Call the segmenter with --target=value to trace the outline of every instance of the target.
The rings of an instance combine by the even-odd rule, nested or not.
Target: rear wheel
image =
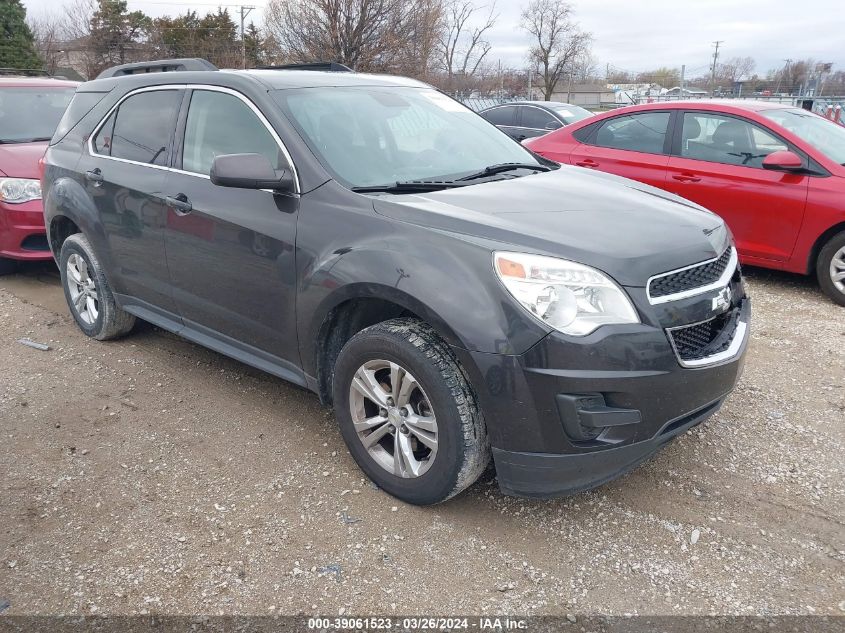
[[[343,348],[336,363],[333,382],[335,410],[343,437],[357,463],[372,480],[387,492],[408,503],[426,505],[445,501],[473,483],[485,469],[490,459],[490,451],[483,419],[462,369],[448,347],[429,326],[413,319],[395,319],[367,328],[352,338]]]
[[[119,337],[129,332],[135,324],[135,318],[118,307],[100,264],[87,239],[81,234],[76,234],[67,238],[61,248],[59,266],[63,288],[70,311],[78,325],[86,335],[99,340],[106,340]]]
[[[840,305],[845,306],[845,230],[833,236],[825,245],[819,253],[816,265],[816,270],[819,283],[822,289],[832,300]]]

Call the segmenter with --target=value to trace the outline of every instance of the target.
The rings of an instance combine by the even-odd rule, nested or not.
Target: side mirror
[[[210,172],[210,178],[212,183],[219,186],[249,189],[269,189],[282,192],[291,192],[295,189],[292,175],[289,169],[275,170],[266,156],[255,153],[219,155],[214,158]]]
[[[550,121],[550,122],[546,124],[545,129],[548,130],[553,131],[561,128],[564,126],[558,121]]]
[[[767,155],[763,161],[763,168],[770,170],[791,172],[804,170],[804,163],[802,159],[792,151],[777,151]]]

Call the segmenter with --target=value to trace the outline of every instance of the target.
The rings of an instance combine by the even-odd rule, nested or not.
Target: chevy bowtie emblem
[[[712,300],[712,310],[714,311],[721,312],[726,310],[731,306],[732,293],[730,287],[724,287]]]

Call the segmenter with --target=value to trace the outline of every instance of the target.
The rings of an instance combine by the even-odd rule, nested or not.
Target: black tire
[[[0,258],[0,276],[12,274],[17,272],[19,265],[18,261],[6,258]]]
[[[88,336],[98,340],[107,340],[120,337],[130,332],[135,323],[135,317],[119,308],[116,303],[112,292],[102,268],[87,239],[83,234],[79,233],[68,237],[63,244],[60,252],[59,267],[63,289],[71,313],[80,329]],[[97,317],[90,323],[85,320],[72,299],[68,275],[68,260],[74,255],[81,257],[84,261],[97,293]]]
[[[387,492],[405,502],[417,505],[429,505],[445,501],[474,483],[487,467],[491,454],[484,421],[466,377],[453,353],[431,327],[415,319],[394,319],[366,328],[348,341],[339,354],[333,373],[333,396],[336,415],[344,439],[354,459],[371,480]],[[366,363],[377,359],[397,363],[412,374],[427,397],[437,421],[437,452],[425,473],[412,478],[404,478],[390,472],[376,462],[364,446],[355,429],[350,408],[351,385],[357,371]]]
[[[834,257],[839,253],[836,261],[840,260],[842,249],[845,249],[845,230],[831,237],[820,251],[816,263],[816,272],[819,284],[824,293],[837,304],[845,307],[845,292],[836,286],[831,274],[831,267]],[[845,282],[841,282],[845,287]]]

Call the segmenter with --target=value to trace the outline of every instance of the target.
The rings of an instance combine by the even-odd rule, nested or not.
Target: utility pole
[[[245,19],[253,9],[257,7],[241,5],[240,8],[240,20],[241,42],[242,69],[246,69],[246,58],[245,35]]]
[[[715,45],[715,51],[713,57],[713,61],[711,71],[711,97],[713,97],[715,92],[715,81],[717,66],[720,45],[725,41],[716,41],[712,43]]]
[[[781,81],[788,72],[789,66],[792,61],[791,59],[785,59],[785,65],[784,69],[779,76],[778,81],[775,92],[775,95],[778,95],[780,92]]]
[[[684,98],[685,82],[685,65],[681,65],[680,81],[680,85],[679,100]]]

